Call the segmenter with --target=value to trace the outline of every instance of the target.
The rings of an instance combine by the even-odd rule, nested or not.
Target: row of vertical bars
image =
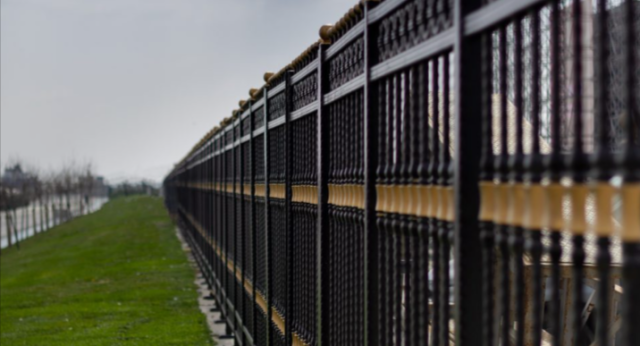
[[[376,56],[377,31],[368,16],[375,3],[366,2],[364,20],[363,44],[364,86],[328,104],[324,98],[329,91],[327,44],[318,46],[317,111],[291,122],[291,71],[284,77],[284,123],[254,136],[254,131],[270,122],[270,87],[263,88],[264,106],[249,112],[249,127],[242,119],[224,129],[207,150],[210,161],[169,175],[165,183],[166,204],[193,242],[222,313],[238,344],[245,345],[478,345],[604,345],[640,345],[640,191],[640,157],[638,117],[638,1],[594,0],[593,25],[585,27],[586,1],[531,1],[531,6],[506,18],[497,16],[486,31],[465,36],[464,18],[480,10],[510,8],[516,1],[458,0],[451,6],[455,36],[451,46],[374,81],[370,75]],[[355,185],[364,187],[364,208],[329,203],[331,190]],[[316,186],[318,203],[293,201],[293,187]],[[398,11],[437,7],[443,1],[397,1]],[[584,35],[593,29],[594,60],[586,59]],[[586,101],[589,82],[586,64],[593,62],[594,102]],[[613,116],[621,118],[622,134],[611,129]],[[614,97],[622,99],[622,112],[614,112]],[[623,215],[616,218],[613,209],[617,197]],[[620,249],[621,263],[614,263],[612,249]],[[623,293],[614,307],[612,296],[619,287]],[[596,249],[595,262],[587,261],[588,250]],[[595,205],[591,222],[587,205]],[[623,33],[612,42],[611,32]],[[284,196],[274,197],[282,185]],[[611,76],[618,67],[623,73]]]
[[[629,196],[636,194],[638,143],[638,45],[635,37],[638,32],[638,1],[545,1],[477,36],[481,54],[482,99],[475,104],[482,113],[482,142],[480,183],[482,192],[481,221],[483,275],[482,284],[484,345],[632,345],[638,343],[637,286],[639,272],[637,264],[637,222],[640,212]],[[612,127],[622,122],[622,131]]]

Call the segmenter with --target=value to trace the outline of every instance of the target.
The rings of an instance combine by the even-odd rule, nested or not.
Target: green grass
[[[198,310],[194,273],[190,267],[177,239],[171,222],[159,198],[135,196],[112,200],[99,211],[79,218],[22,242],[21,250],[3,249],[0,259],[0,342],[1,346],[18,345],[199,345],[212,345],[203,314]]]

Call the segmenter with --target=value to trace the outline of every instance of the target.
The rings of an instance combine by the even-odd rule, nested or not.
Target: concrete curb
[[[192,253],[191,249],[188,244],[184,239],[179,229],[176,226],[176,235],[181,244],[183,250],[186,254],[191,267],[194,269],[195,275],[194,285],[196,285],[198,294],[198,302],[200,310],[206,317],[207,325],[210,331],[212,338],[217,346],[234,346],[234,339],[221,337],[226,335],[226,323],[221,318],[220,312],[210,310],[216,310],[216,304],[214,300],[206,299],[211,293],[198,266],[197,265]]]

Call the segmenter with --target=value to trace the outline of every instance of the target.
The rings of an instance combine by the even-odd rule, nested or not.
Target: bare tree
[[[55,175],[53,172],[49,172],[44,176],[43,187],[43,206],[45,221],[45,229],[49,229],[51,226],[51,221],[53,218],[53,210],[51,213],[51,219],[49,211],[53,208],[52,202],[55,195]]]
[[[70,161],[64,164],[61,169],[44,173],[36,167],[28,166],[19,158],[12,158],[6,165],[10,168],[5,170],[5,174],[0,181],[0,210],[4,211],[5,224],[8,241],[19,247],[19,240],[27,238],[31,227],[34,234],[44,231],[52,226],[71,219],[74,215],[87,213],[91,211],[91,202],[96,184],[96,179],[93,166],[90,161],[79,166],[75,161]]]
[[[60,218],[61,212],[63,209],[63,200],[65,192],[64,187],[63,179],[62,175],[63,174],[61,171],[54,174],[52,181],[54,194],[54,206],[57,198],[57,206],[55,206],[53,218],[55,223],[57,224],[61,221]]]
[[[32,210],[33,226],[33,234],[37,233],[38,229],[37,214],[38,204],[41,200],[43,192],[42,189],[42,182],[40,176],[40,170],[36,167],[29,166],[27,169],[28,177],[28,186],[30,205]],[[42,229],[39,230],[42,231]]]
[[[11,232],[9,220],[8,205],[9,192],[0,179],[0,211],[4,211],[4,215],[6,232],[8,241],[8,246],[11,246],[11,236],[10,232]],[[2,214],[0,214],[0,226],[2,225]],[[0,228],[0,236],[2,233],[1,226]]]
[[[61,173],[62,183],[66,204],[66,212],[69,213],[71,212],[71,197],[74,187],[74,179],[73,164],[71,164],[65,167],[64,167]]]
[[[82,194],[84,198],[84,204],[86,205],[87,213],[91,213],[91,203],[96,183],[95,182],[95,175],[93,171],[93,166],[90,162],[85,164],[82,171],[80,180],[82,188]]]
[[[28,177],[24,170],[25,164],[23,160],[17,157],[11,159],[9,166],[14,168],[13,172],[14,176],[10,186],[15,190],[11,193],[15,200],[12,209],[15,220],[13,220],[16,231],[22,234],[24,239],[24,234],[28,225],[28,212],[24,211],[21,211],[20,218],[21,227],[17,227],[18,223],[17,209],[22,206],[28,207],[29,195],[28,187],[29,187]],[[19,240],[17,234],[16,236],[16,244]]]
[[[11,247],[12,245],[12,229],[11,214],[9,210],[6,210],[5,213],[5,221],[7,237],[8,242],[8,246]]]
[[[17,207],[18,203],[17,199],[15,195],[15,187],[8,185],[4,185],[3,191],[4,191],[3,197],[5,213],[5,222],[7,230],[7,234],[8,246],[13,246],[13,241],[14,234],[16,237],[16,244],[17,242],[17,228],[15,222],[15,210]]]

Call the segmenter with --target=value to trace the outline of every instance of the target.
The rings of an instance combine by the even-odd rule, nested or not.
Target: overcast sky
[[[318,29],[323,24],[336,21],[357,1],[341,0],[0,0],[0,101],[0,162],[3,168],[8,160],[18,157],[43,169],[54,168],[67,161],[91,161],[100,173],[112,181],[128,178],[149,178],[159,181],[206,132],[237,107],[238,100],[247,98],[249,88],[261,86],[263,72],[277,71],[291,61],[318,38]]]

